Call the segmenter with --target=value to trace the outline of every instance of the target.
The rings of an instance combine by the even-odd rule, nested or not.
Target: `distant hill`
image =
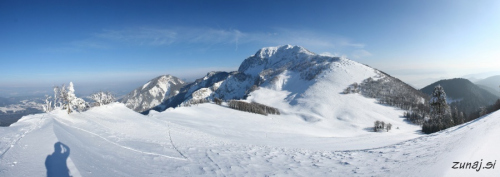
[[[468,114],[478,110],[479,108],[484,106],[488,106],[494,103],[499,97],[482,88],[478,86],[466,79],[458,78],[454,78],[456,79],[441,80],[432,84],[421,89],[422,92],[430,95],[433,91],[435,86],[440,85],[443,87],[447,95],[448,104],[453,107],[456,107],[460,110]]]
[[[475,82],[475,84],[485,86],[489,88],[490,89],[486,89],[496,95],[500,96],[500,75],[495,75],[497,76],[492,76]]]
[[[488,91],[493,94],[499,97],[500,97],[500,91],[499,91],[496,89],[494,89],[490,87],[484,85],[476,84],[476,85],[485,90]]]

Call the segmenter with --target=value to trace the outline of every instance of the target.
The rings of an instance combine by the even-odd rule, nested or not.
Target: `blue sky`
[[[190,81],[212,70],[236,70],[241,62],[260,48],[288,44],[302,46],[316,53],[343,56],[379,69],[417,86],[423,86],[430,83],[432,79],[459,77],[469,74],[500,71],[500,1],[490,0],[463,1],[459,0],[439,1],[424,0],[414,1],[361,1],[355,0],[321,1],[99,1],[12,1],[0,0],[0,86],[0,92],[6,93],[21,88],[48,88],[73,81],[78,92],[79,87],[92,91],[107,89],[121,89],[124,93],[159,75],[171,74]]]

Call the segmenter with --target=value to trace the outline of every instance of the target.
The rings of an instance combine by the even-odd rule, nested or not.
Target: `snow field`
[[[291,120],[292,123],[282,125],[284,118],[277,116],[265,116],[237,111],[212,104],[206,104],[143,116],[127,109],[123,104],[114,104],[67,116],[63,111],[25,117],[11,127],[1,128],[2,137],[1,141],[0,176],[37,176],[45,174],[44,159],[51,153],[55,142],[61,142],[70,147],[71,153],[68,159],[68,167],[73,176],[266,176],[441,176],[494,176],[499,174],[497,170],[451,170],[454,161],[498,160],[500,144],[496,140],[500,124],[500,111],[464,125],[455,127],[438,133],[408,140],[394,140],[393,144],[389,141],[373,143],[366,143],[377,136],[383,136],[387,139],[396,139],[388,133],[374,133],[374,137],[315,137],[310,134],[302,134],[301,124],[292,126],[302,119]],[[210,115],[208,110],[226,112],[225,116]],[[233,118],[233,123],[224,128],[216,126]],[[269,123],[255,126],[257,121]],[[336,150],[337,146],[344,146],[344,149]]]

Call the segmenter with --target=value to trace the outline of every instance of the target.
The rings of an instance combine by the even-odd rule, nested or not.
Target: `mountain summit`
[[[176,77],[169,75],[164,75],[153,79],[148,82],[142,86],[136,89],[124,97],[121,101],[123,103],[129,108],[135,110],[133,111],[142,112],[160,104],[161,102],[174,96],[179,93],[179,89],[185,85],[184,81],[183,81]]]
[[[350,65],[347,63],[355,63],[366,68],[368,67],[344,58],[324,56],[318,55],[300,46],[285,45],[283,46],[262,48],[253,55],[244,60],[237,71],[229,72],[212,72],[181,89],[179,94],[173,98],[165,101],[154,110],[162,111],[170,107],[175,107],[179,105],[206,99],[219,98],[225,100],[246,98],[251,92],[262,87],[268,87],[276,89],[283,89],[288,79],[292,83],[305,83],[293,89],[294,94],[305,91],[307,85],[311,85],[314,79],[334,65]],[[303,89],[299,92],[297,89]]]
[[[243,61],[238,70],[239,72],[254,76],[259,76],[266,80],[265,76],[272,76],[278,73],[280,73],[286,70],[290,71],[301,72],[303,79],[311,80],[312,79],[323,70],[332,62],[339,60],[339,57],[333,57],[321,56],[311,52],[304,48],[299,46],[283,45],[285,46],[261,48],[257,53]]]

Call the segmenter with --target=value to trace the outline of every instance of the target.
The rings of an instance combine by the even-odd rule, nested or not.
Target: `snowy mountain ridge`
[[[216,97],[223,100],[240,99],[245,99],[250,102],[256,102],[278,108],[284,114],[294,115],[298,119],[306,122],[322,124],[326,127],[335,127],[336,131],[328,133],[333,136],[354,136],[367,133],[364,128],[372,126],[374,121],[379,120],[398,126],[407,126],[397,120],[403,113],[391,107],[385,108],[374,99],[368,98],[358,94],[345,95],[341,93],[353,83],[360,83],[369,78],[379,78],[381,74],[378,70],[343,57],[334,57],[318,55],[298,46],[285,45],[283,46],[262,48],[253,55],[244,60],[237,71],[229,72],[209,72],[206,76],[186,85],[179,89],[177,94],[163,100],[153,102],[148,106],[155,106],[152,110],[163,112],[168,108],[197,103],[203,100],[211,100]],[[392,79],[397,83],[392,86],[405,85],[400,80]],[[387,118],[387,114],[394,115],[394,118]],[[408,125],[413,129],[419,126]],[[362,107],[371,109],[358,109]],[[144,113],[149,113],[148,109]]]
[[[340,59],[339,57],[331,57],[318,55],[309,51],[302,47],[298,46],[284,45],[285,46],[273,47],[269,47],[261,49],[254,55],[244,60],[237,71],[253,76],[259,76],[263,79],[267,79],[266,76],[272,76],[280,73],[286,70],[301,72],[310,69],[317,73],[303,73],[303,79],[311,80],[325,67],[330,63]]]
[[[152,109],[162,111],[169,107],[175,107],[183,103],[196,102],[196,100],[219,98],[225,100],[246,98],[248,94],[262,87],[266,86],[283,89],[283,77],[287,77],[287,80],[296,80],[296,82],[305,82],[312,81],[327,70],[334,66],[340,67],[342,65],[360,64],[345,58],[337,57],[322,56],[311,52],[304,48],[299,46],[284,45],[284,46],[262,48],[253,55],[243,61],[238,70],[233,72],[210,72],[204,77],[195,81],[195,83],[186,85],[175,98],[165,101],[160,105]],[[306,89],[301,86],[303,92]],[[281,86],[275,84],[280,84],[281,81]]]
[[[342,94],[343,90],[353,83],[360,83],[369,78],[376,78],[381,74],[377,70],[346,58],[323,56],[315,54],[301,47],[287,45],[278,47],[264,48],[243,61],[238,71],[230,72],[210,72],[204,77],[183,87],[178,94],[152,109],[160,112],[172,107],[198,102],[198,100],[218,98],[225,100],[236,99],[243,99],[249,102],[257,102],[280,109],[282,116],[292,116],[288,120],[296,120],[306,123],[311,123],[327,129],[322,136],[350,137],[368,134],[367,127],[371,127],[374,121],[378,120],[386,122],[406,130],[417,130],[419,126],[407,124],[400,116],[403,115],[403,111],[396,108],[380,105],[377,100],[365,97],[358,94]]]
[[[170,98],[178,94],[181,87],[185,85],[184,81],[176,77],[169,75],[164,75],[153,79],[148,82],[142,86],[136,89],[124,97],[121,101],[131,109],[138,112],[142,112],[153,107]]]

